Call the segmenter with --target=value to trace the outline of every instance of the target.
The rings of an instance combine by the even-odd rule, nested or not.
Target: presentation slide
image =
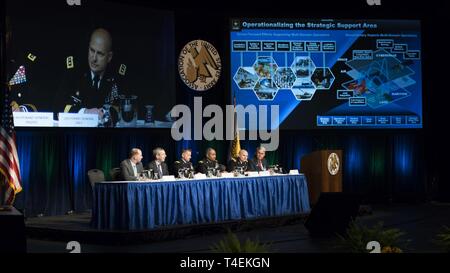
[[[267,106],[269,113],[271,105],[279,105],[279,118],[277,123],[267,114],[268,128],[293,129],[340,128],[422,128],[421,36],[420,21],[412,20],[318,20],[232,19],[230,23],[230,41],[232,98],[236,98],[237,105]],[[241,128],[249,129],[247,121]]]
[[[7,77],[10,89],[15,127],[57,127],[164,128],[171,127],[173,121],[168,113],[175,104],[175,71],[176,61],[174,45],[174,17],[173,12],[104,1],[63,1],[15,1],[6,2],[7,56]]]

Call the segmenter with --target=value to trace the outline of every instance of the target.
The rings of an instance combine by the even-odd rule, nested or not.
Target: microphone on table
[[[277,164],[269,166],[269,168],[274,170],[275,173],[283,174],[283,169],[281,165]]]

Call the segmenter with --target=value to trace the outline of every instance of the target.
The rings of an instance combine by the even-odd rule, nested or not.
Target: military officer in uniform
[[[191,149],[183,149],[181,155],[181,159],[179,160],[174,162],[174,171],[175,175],[178,175],[179,170],[187,170],[194,171],[194,168],[192,162],[190,162],[192,154],[192,153]]]
[[[55,113],[64,112],[94,114],[98,114],[99,118],[99,125],[107,127],[113,127],[117,121],[118,117],[119,98],[120,94],[119,87],[119,76],[114,74],[108,66],[109,66],[113,56],[111,35],[106,29],[100,28],[93,31],[91,35],[88,50],[88,63],[89,69],[86,71],[80,71],[78,66],[74,66],[78,63],[69,56],[66,60],[67,69],[71,70],[63,80],[57,100],[55,103]],[[104,115],[111,115],[107,117]]]
[[[242,169],[244,172],[247,171],[248,167],[248,153],[246,150],[242,149],[239,152],[238,156],[237,158],[233,158],[228,162],[228,166],[227,170],[230,172],[234,172],[235,170]]]
[[[222,172],[226,169],[224,165],[220,164],[219,163],[216,159],[216,151],[212,148],[208,148],[206,152],[206,158],[198,162],[198,172],[205,174],[207,173],[208,169],[212,169],[213,170]]]

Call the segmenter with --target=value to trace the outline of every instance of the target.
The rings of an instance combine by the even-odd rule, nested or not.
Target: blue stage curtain
[[[49,215],[63,214],[72,208],[71,204],[73,196],[71,193],[71,184],[67,177],[67,170],[66,166],[67,154],[64,138],[55,134],[39,134],[28,132],[19,132],[16,136],[16,140],[21,168],[21,174],[23,190],[17,197],[15,205],[20,209],[24,209],[27,215],[34,215],[42,213]]]
[[[402,135],[395,138],[395,139],[391,144],[391,148],[393,152],[393,168],[395,171],[393,175],[393,180],[395,181],[393,191],[401,193],[405,198],[418,192],[426,192],[426,185],[423,181],[425,176],[424,165],[418,158],[423,158],[424,151],[420,147],[420,143],[417,139]]]

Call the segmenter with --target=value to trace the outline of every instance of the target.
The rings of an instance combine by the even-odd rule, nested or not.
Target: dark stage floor
[[[305,216],[294,216],[279,218],[262,219],[256,221],[234,222],[200,226],[186,226],[169,229],[156,230],[152,232],[99,232],[89,228],[90,212],[65,216],[30,218],[26,221],[28,237],[27,244],[28,252],[32,253],[55,252],[66,252],[66,242],[77,239],[81,244],[81,249],[83,253],[98,252],[124,252],[139,253],[162,252],[182,252],[186,253],[199,252],[210,252],[211,245],[222,239],[226,234],[226,228],[233,230],[243,241],[247,238],[256,239],[265,243],[271,243],[271,252],[288,253],[300,253],[337,252],[333,238],[311,238],[303,224]],[[369,226],[381,221],[389,228],[397,228],[406,233],[404,237],[411,240],[409,247],[405,252],[437,252],[441,251],[432,241],[443,225],[450,226],[450,204],[429,203],[416,205],[406,204],[384,205],[373,206],[373,213],[357,217],[357,221]]]

